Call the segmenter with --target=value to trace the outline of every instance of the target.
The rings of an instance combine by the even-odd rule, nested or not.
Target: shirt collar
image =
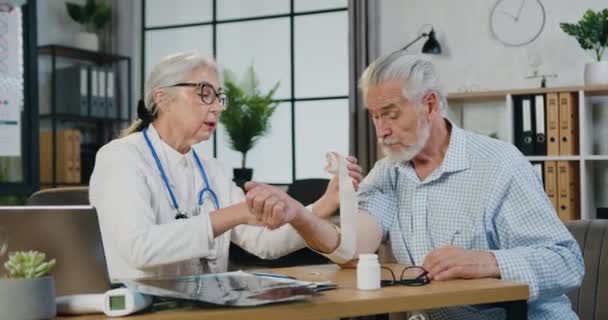
[[[192,152],[192,147],[186,154],[182,154],[170,146],[164,141],[160,137],[158,133],[151,123],[148,127],[148,135],[155,148],[162,150],[162,153],[165,157],[166,162],[168,167],[172,168],[179,164],[183,165]]]
[[[449,145],[442,163],[432,176],[440,176],[444,173],[456,172],[468,169],[470,167],[466,152],[466,138],[464,130],[463,130],[455,125],[451,121],[446,118],[445,121],[447,121],[451,127],[451,129]],[[403,169],[413,169],[411,160],[404,162],[395,162],[395,167]]]
[[[446,119],[451,126],[451,133],[449,145],[443,162],[441,166],[443,172],[456,172],[464,170],[469,168],[469,162],[467,158],[466,149],[466,139],[465,132],[460,128],[455,125],[450,121]]]

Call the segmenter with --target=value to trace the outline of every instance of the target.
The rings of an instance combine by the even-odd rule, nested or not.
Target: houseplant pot
[[[94,0],[88,0],[83,4],[66,2],[66,9],[68,14],[73,21],[83,26],[85,31],[76,33],[74,40],[74,45],[79,48],[94,51],[99,51],[99,40],[98,33],[102,31],[111,17],[111,10],[108,4],[104,2],[97,2]]]
[[[253,169],[251,168],[234,168],[233,171],[233,176],[235,180],[240,180],[249,181],[252,179],[253,173]]]
[[[252,180],[253,173],[253,169],[251,168],[233,168],[233,180],[237,186],[243,188],[245,183]]]
[[[99,39],[97,33],[85,32],[77,32],[74,37],[74,43],[75,47],[87,50],[94,51],[99,51]]]
[[[4,277],[0,277],[0,319],[47,319],[55,317],[56,313],[55,292],[54,279],[49,273],[50,269],[55,265],[55,258],[49,261],[45,261],[46,257],[44,253],[36,251],[19,251],[9,253],[9,258],[3,265],[8,272]]]
[[[598,62],[587,63],[585,66],[584,77],[584,85],[597,85],[608,84],[608,61],[600,61]]]
[[[55,317],[56,313],[55,294],[54,278],[50,275],[38,278],[34,278],[0,279],[0,315],[0,319],[47,319]]]

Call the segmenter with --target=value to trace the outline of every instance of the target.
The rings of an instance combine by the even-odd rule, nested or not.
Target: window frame
[[[296,137],[296,120],[295,115],[297,102],[312,101],[335,100],[349,100],[349,94],[333,96],[320,96],[300,98],[295,98],[295,56],[294,52],[295,46],[295,18],[299,16],[317,15],[327,13],[344,12],[348,13],[348,1],[345,7],[340,7],[327,9],[295,12],[295,0],[289,0],[289,13],[253,16],[238,18],[218,19],[217,0],[211,0],[212,12],[211,21],[197,23],[175,24],[160,26],[146,27],[146,4],[147,0],[142,0],[141,43],[141,59],[142,63],[141,74],[142,91],[140,96],[144,95],[144,88],[146,67],[146,32],[150,31],[191,27],[198,26],[212,26],[212,44],[213,56],[216,57],[218,49],[217,47],[218,25],[229,23],[242,22],[283,18],[289,18],[290,38],[289,42],[290,50],[290,98],[273,100],[273,102],[290,104],[291,118],[291,158],[292,162],[291,171],[291,181],[287,185],[293,183],[296,179],[296,149],[295,145]],[[216,159],[218,155],[218,147],[217,134],[213,134],[213,155]],[[353,123],[349,123],[349,127],[352,127]],[[349,140],[349,149],[351,144]]]

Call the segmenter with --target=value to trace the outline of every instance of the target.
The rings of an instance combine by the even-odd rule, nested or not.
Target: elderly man
[[[529,162],[513,145],[462,130],[445,118],[447,103],[436,74],[431,63],[399,51],[380,58],[369,66],[360,79],[360,87],[364,96],[366,107],[372,115],[379,141],[387,157],[377,162],[360,186],[360,228],[366,232],[358,232],[358,253],[376,251],[382,239],[390,239],[393,253],[400,263],[423,266],[434,280],[491,277],[526,283],[530,288],[529,319],[576,319],[565,293],[581,284],[584,272],[583,260],[577,243],[560,221],[543,190],[542,184]],[[338,229],[307,211],[303,206],[280,191],[268,186],[250,183],[247,198],[251,212],[271,227],[289,222],[304,237],[310,246],[338,262],[344,262],[344,257],[339,256],[340,236]],[[504,310],[497,308],[461,307],[427,310],[431,319],[500,319],[505,317]]]

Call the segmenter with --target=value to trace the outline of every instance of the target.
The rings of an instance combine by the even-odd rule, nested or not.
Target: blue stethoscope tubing
[[[166,174],[159,157],[147,134],[147,127],[143,131],[143,135],[160,172],[160,173],[171,198],[172,203],[175,209],[180,213],[178,203],[176,198],[170,185],[169,180]],[[203,189],[199,192],[198,199],[198,205],[201,206],[203,202],[203,197],[206,191],[210,194],[217,210],[220,208],[219,200],[216,194],[210,187],[206,173],[202,163],[195,150],[192,148],[193,155],[203,179],[205,185]]]

